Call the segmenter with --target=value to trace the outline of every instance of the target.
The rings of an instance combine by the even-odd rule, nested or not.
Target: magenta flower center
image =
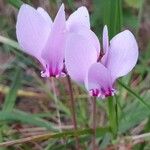
[[[62,77],[64,77],[66,74],[64,71],[57,66],[55,67],[50,67],[47,65],[46,64],[45,70],[41,72],[41,76],[44,77],[56,77],[57,78],[61,76]]]
[[[58,69],[58,67],[54,68],[50,67],[49,70],[49,75],[50,77],[54,77],[59,76],[60,72]]]
[[[94,89],[91,89],[89,93],[90,93],[91,96],[97,97],[101,97],[103,99],[107,97],[112,96],[116,93],[115,89],[111,88],[108,88],[107,90],[103,88],[97,89],[98,88]]]

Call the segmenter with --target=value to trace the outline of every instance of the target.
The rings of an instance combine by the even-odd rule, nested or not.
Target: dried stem
[[[92,144],[93,150],[96,150],[96,97],[93,97],[92,101],[93,105],[93,122],[92,126],[94,134],[93,135]]]
[[[0,147],[5,147],[14,145],[19,144],[26,143],[35,142],[51,139],[58,139],[62,137],[67,138],[79,136],[86,135],[93,135],[93,129],[87,128],[85,129],[79,129],[75,131],[73,129],[73,131],[71,130],[65,131],[61,133],[54,133],[50,132],[38,135],[28,137],[15,140],[10,141],[12,140],[10,140],[5,142],[0,143]],[[120,145],[120,141],[124,141],[126,143],[133,142],[137,144],[137,143],[141,143],[141,141],[149,141],[150,137],[150,133],[143,133],[145,134],[131,136],[127,136],[120,138],[116,141],[115,146],[115,148],[117,144]],[[108,133],[109,127],[99,127],[95,129],[97,130],[95,131],[102,133],[102,136],[104,136],[107,131]],[[79,150],[78,148],[77,150]]]
[[[17,96],[20,97],[24,97],[31,98],[29,97],[33,98],[30,100],[35,100],[36,99],[37,100],[41,100],[42,101],[48,99],[48,96],[44,95],[43,93],[39,91],[40,92],[34,92],[33,90],[33,92],[29,90],[21,90],[19,89],[17,93]],[[0,85],[0,94],[4,95],[4,96],[9,92],[10,88],[9,87],[4,85]],[[82,95],[74,95],[74,98],[78,99],[76,100],[80,99],[87,100],[85,99],[89,97],[85,94],[80,94]],[[68,99],[68,96],[62,96],[62,99]],[[33,99],[34,97],[35,99]]]
[[[61,132],[57,133],[49,132],[45,134],[46,133],[34,136],[32,136],[24,138],[13,140],[11,142],[11,140],[4,142],[0,143],[0,147],[5,147],[14,145],[24,143],[33,142],[33,141],[35,142],[42,141],[50,139],[56,139],[63,138],[61,137],[68,139],[66,138],[71,139],[69,138],[78,136],[87,135],[92,135],[93,133],[93,129],[87,128],[83,129],[79,129],[75,131],[76,130],[69,130],[59,133]],[[107,132],[109,129],[109,127],[99,127],[97,128],[97,132],[103,133],[101,134],[104,135],[106,131]],[[78,148],[77,150],[79,150]]]
[[[19,89],[17,93],[17,96],[20,97],[29,97],[33,98],[40,99],[44,100],[48,98],[43,94],[42,95],[42,91],[41,93],[34,92],[27,90],[21,90]],[[0,93],[4,95],[5,95],[9,92],[10,88],[10,87],[4,85],[0,85]]]
[[[74,130],[77,130],[77,124],[75,110],[75,104],[74,99],[72,86],[70,77],[69,76],[68,74],[67,76],[68,85],[69,89],[70,97],[70,102],[72,114],[72,121],[74,126]],[[77,150],[80,150],[79,140],[77,136],[76,138],[76,146]]]

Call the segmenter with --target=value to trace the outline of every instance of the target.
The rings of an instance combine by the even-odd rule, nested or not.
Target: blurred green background
[[[108,113],[106,101],[97,100],[97,114],[96,118],[97,122],[97,133],[96,133],[98,149],[111,149],[128,150],[132,149],[139,150],[150,150],[150,43],[150,0],[63,0],[65,1],[57,0],[0,0],[0,143],[8,141],[10,141],[11,146],[7,147],[9,143],[5,143],[3,148],[0,145],[0,150],[38,150],[75,149],[74,135],[71,116],[68,87],[67,87],[65,78],[59,79],[46,79],[40,77],[40,66],[36,60],[21,51],[17,43],[15,31],[15,27],[18,10],[22,3],[27,3],[35,7],[42,7],[47,10],[51,17],[54,18],[58,9],[62,2],[65,4],[65,9],[67,18],[74,10],[83,5],[87,7],[90,13],[91,27],[101,42],[101,37],[103,26],[107,23],[109,30],[110,39],[116,34],[125,29],[131,30],[134,34],[138,42],[139,46],[140,55],[138,63],[134,70],[128,76],[121,78],[117,84],[118,93],[114,98],[114,107],[117,113],[117,136],[113,137],[108,127]],[[88,95],[83,88],[73,83],[73,89],[76,102],[76,110],[78,126],[78,130],[77,134],[79,138],[82,149],[91,150],[91,145],[92,132],[90,128],[92,122],[91,107],[91,101]],[[142,135],[142,138],[138,138],[138,135]],[[31,139],[26,139],[27,137],[31,137]],[[42,135],[42,138],[37,136]],[[61,121],[61,128],[60,125],[60,119]],[[24,140],[27,140],[27,144]]]

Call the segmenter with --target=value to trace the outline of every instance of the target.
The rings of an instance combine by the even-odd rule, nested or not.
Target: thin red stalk
[[[92,144],[93,150],[96,150],[96,97],[93,97],[92,101],[93,105],[93,111],[92,109],[93,113],[93,121],[92,126],[94,134],[93,135]]]
[[[69,90],[70,98],[70,102],[72,114],[72,120],[74,128],[74,130],[77,130],[77,124],[75,110],[75,103],[74,99],[72,86],[70,77],[71,76],[67,75],[67,79]],[[80,150],[79,140],[77,136],[76,138],[76,146],[77,150]]]

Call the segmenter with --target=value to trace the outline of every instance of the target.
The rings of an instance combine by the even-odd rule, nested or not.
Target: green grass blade
[[[32,115],[21,111],[16,111],[16,110],[12,112],[2,112],[1,110],[0,115],[0,121],[14,122],[18,121],[19,122],[28,124],[37,126],[41,127],[45,127],[46,128],[54,131],[56,130],[52,124],[47,121],[45,121],[45,120],[38,117],[36,117]]]
[[[137,100],[147,108],[150,110],[150,105],[146,103],[143,99],[144,98],[142,98],[135,92],[126,85],[125,84],[118,80],[118,83],[130,93],[135,97],[137,98]]]
[[[19,45],[16,41],[10,39],[3,36],[0,36],[0,43],[2,43],[8,45],[13,48],[15,49],[9,49],[14,53],[22,60],[24,60],[25,63],[28,64],[32,65],[34,68],[38,68],[35,63],[33,63],[30,59],[25,56]]]
[[[3,106],[3,111],[9,112],[12,111],[15,105],[16,100],[17,96],[17,92],[21,85],[21,81],[22,77],[21,79],[22,75],[21,70],[17,68],[14,76],[14,80],[11,86],[10,90],[6,96],[5,99]]]
[[[108,115],[109,122],[111,129],[112,132],[115,137],[117,133],[117,119],[115,106],[115,102],[112,96],[110,97],[108,97],[107,101]]]
[[[0,36],[0,43],[6,44],[16,49],[21,50],[20,46],[19,45],[16,41],[10,39],[3,36]]]
[[[111,0],[106,0],[102,2],[101,5],[104,6],[100,8],[103,10],[103,17],[102,15],[103,21],[103,25],[107,25],[109,30],[110,39],[119,32],[121,31],[122,21],[122,5],[121,0],[116,0],[110,1]]]

